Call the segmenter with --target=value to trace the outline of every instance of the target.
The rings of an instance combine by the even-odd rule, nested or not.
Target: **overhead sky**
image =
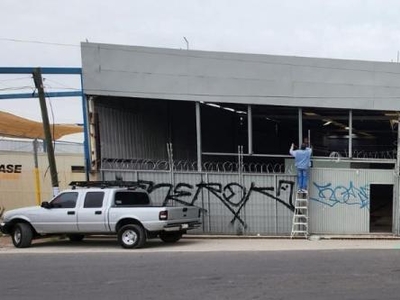
[[[0,67],[33,67],[37,66],[81,67],[80,41],[170,48],[282,55],[398,62],[400,46],[400,1],[396,0],[214,0],[115,0],[111,1],[97,0],[0,0]],[[82,123],[81,98],[54,98],[49,101],[51,123]],[[38,99],[19,100],[0,100],[0,110],[37,121],[41,121]],[[33,91],[33,82],[30,75],[17,75],[0,76],[0,93],[8,94]],[[75,76],[45,76],[45,87],[49,91],[80,89],[80,79]],[[72,140],[82,138],[74,136]]]

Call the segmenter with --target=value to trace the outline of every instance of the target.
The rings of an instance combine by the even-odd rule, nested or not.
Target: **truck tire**
[[[17,223],[14,227],[12,233],[12,241],[15,247],[18,248],[26,248],[30,246],[32,241],[33,236],[33,232],[29,224],[25,223]]]
[[[67,236],[71,242],[79,242],[83,240],[84,239],[84,235],[76,234],[69,234],[71,235],[67,235]]]
[[[140,225],[134,224],[129,224],[124,226],[123,226],[119,229],[118,234],[118,241],[123,248],[131,249],[132,248],[139,248],[143,247],[146,241],[146,236],[144,228]]]
[[[168,243],[173,243],[177,242],[181,239],[182,235],[182,233],[180,232],[163,232],[161,233],[160,234],[160,238],[163,242]]]

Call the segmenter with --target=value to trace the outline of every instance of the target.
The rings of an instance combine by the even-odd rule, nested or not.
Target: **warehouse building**
[[[291,143],[299,144],[307,137],[314,148],[309,189],[309,232],[315,234],[399,234],[399,170],[398,155],[400,96],[400,65],[394,63],[198,51],[88,43],[82,43],[83,88],[86,98],[87,116],[86,125],[88,140],[89,165],[92,178],[104,180],[125,180],[136,181],[149,191],[155,201],[164,205],[191,204],[203,208],[203,227],[198,231],[210,234],[289,235],[291,230],[296,184],[293,159],[287,154]]]

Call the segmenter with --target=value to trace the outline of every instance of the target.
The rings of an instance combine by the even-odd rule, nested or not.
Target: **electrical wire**
[[[19,90],[34,89],[33,86],[21,86],[19,87],[12,87],[0,88],[0,91],[6,91],[11,90],[16,91],[14,90]]]
[[[15,42],[24,43],[29,43],[40,44],[56,46],[73,47],[80,47],[80,45],[72,44],[61,43],[47,42],[35,40],[27,40],[10,38],[6,38],[0,37],[0,40],[3,41]]]
[[[44,85],[49,89],[57,89],[61,88],[66,90],[70,90],[79,91],[82,89],[72,87],[70,86],[65,85],[61,83],[57,82],[53,80],[47,79],[49,78],[44,78],[47,83],[48,81],[58,84],[60,85],[58,86],[53,86],[48,84]]]
[[[0,79],[0,82],[13,81],[23,80],[28,79],[32,79],[32,77],[30,76],[24,76],[26,77],[11,78],[4,79]]]

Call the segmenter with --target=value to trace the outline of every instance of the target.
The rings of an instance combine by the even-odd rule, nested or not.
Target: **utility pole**
[[[48,115],[43,86],[42,76],[40,68],[35,68],[33,72],[33,77],[36,89],[38,90],[39,100],[40,104],[43,123],[43,127],[46,141],[47,145],[47,151],[50,170],[51,175],[51,179],[53,191],[53,197],[59,193],[59,187],[58,178],[55,160],[54,151],[52,140],[52,136],[51,134]]]
[[[41,201],[40,185],[40,181],[38,163],[38,142],[36,138],[33,142],[34,158],[34,167],[35,185],[35,192],[37,205],[40,205]]]

